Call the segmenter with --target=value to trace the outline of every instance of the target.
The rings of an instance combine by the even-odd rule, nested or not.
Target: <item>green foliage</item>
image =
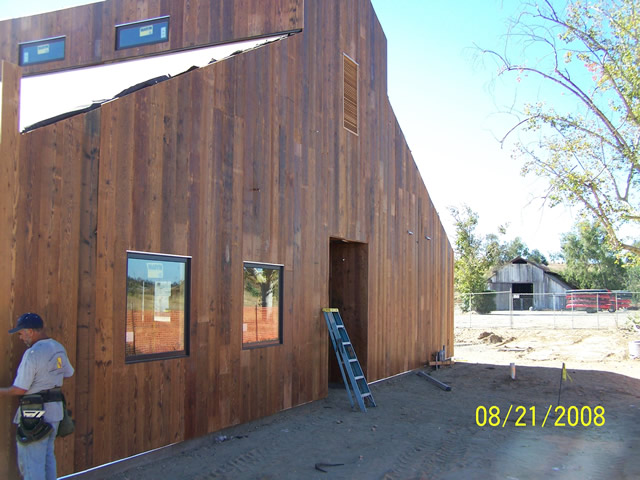
[[[480,314],[487,314],[496,309],[496,294],[492,292],[485,292],[481,294],[473,296],[472,307],[473,310]]]
[[[252,305],[257,305],[263,307],[271,306],[278,303],[279,295],[279,270],[275,268],[267,268],[251,267],[245,266],[244,271],[244,286],[245,292],[249,295],[245,295],[244,302],[245,306]]]
[[[626,224],[640,225],[640,72],[638,65],[640,54],[640,9],[636,0],[601,0],[569,1],[566,9],[557,11],[550,0],[535,3],[528,1],[509,32],[505,53],[486,51],[500,63],[500,75],[513,74],[519,82],[523,76],[539,77],[550,88],[549,94],[561,93],[570,105],[565,112],[555,101],[553,105],[542,101],[526,104],[521,119],[503,138],[503,142],[517,131],[522,135],[516,142],[513,156],[523,162],[522,174],[547,178],[549,186],[545,199],[553,206],[561,203],[577,206],[585,217],[598,222],[612,248],[625,250],[640,257],[640,247],[622,237],[621,227]],[[511,45],[525,45],[529,52],[536,51],[537,57],[515,62],[510,59]]]
[[[526,258],[530,261],[543,265],[549,265],[547,258],[537,249],[533,249]]]
[[[508,262],[518,257],[543,265],[548,265],[548,261],[544,255],[537,249],[530,250],[521,238],[517,237],[510,241],[501,242],[499,235],[493,234],[489,234],[486,238],[487,245],[486,248],[487,259],[492,267],[496,267]],[[499,227],[502,234],[506,234],[506,227]]]
[[[529,250],[520,237],[516,237],[515,239],[508,243],[504,246],[502,259],[503,263],[507,261],[511,260],[517,257],[527,258],[529,255]]]
[[[576,225],[572,231],[562,237],[561,248],[561,254],[566,264],[566,269],[563,273],[564,279],[580,288],[585,289],[606,288],[612,290],[624,290],[629,288],[629,271],[625,264],[608,243],[606,233],[600,225],[582,221]]]
[[[626,289],[632,292],[640,292],[640,266],[636,265],[628,266],[627,273],[627,285]],[[640,298],[634,298],[634,301],[640,302]],[[640,295],[636,294],[636,296],[640,296]]]
[[[626,278],[627,283],[625,289],[633,293],[632,301],[635,305],[640,304],[640,262],[637,256],[628,255],[623,257],[623,260],[627,275]],[[637,315],[638,319],[640,324],[640,315]],[[640,242],[636,242],[636,245],[640,245]]]
[[[491,264],[487,258],[484,241],[476,232],[478,221],[478,214],[469,207],[465,205],[461,211],[455,207],[449,208],[455,222],[456,231],[454,277],[455,290],[460,294],[466,294],[485,291],[486,287],[486,277]],[[467,311],[472,308],[469,295],[463,295],[463,311]]]

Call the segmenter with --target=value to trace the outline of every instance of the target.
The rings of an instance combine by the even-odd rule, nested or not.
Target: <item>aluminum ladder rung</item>
[[[358,403],[361,411],[366,412],[365,399],[367,399],[374,408],[376,405],[360,364],[341,317],[338,310],[334,308],[322,308],[328,329],[331,341],[335,351],[343,380],[352,408],[354,407],[352,397],[352,393]],[[346,347],[350,347],[349,351]]]

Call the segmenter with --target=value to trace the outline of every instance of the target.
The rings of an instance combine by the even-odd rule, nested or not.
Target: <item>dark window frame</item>
[[[66,56],[66,35],[54,37],[19,43],[18,46],[18,56],[19,54],[18,62],[19,66],[29,67],[28,66],[64,60]],[[24,49],[31,47],[37,47],[42,45],[59,42],[62,41],[63,45],[63,53],[62,57],[51,58],[38,61],[30,61],[24,62]]]
[[[259,268],[266,269],[264,268],[277,269],[278,271],[278,291],[279,295],[278,300],[278,341],[250,342],[245,343],[243,338],[242,341],[242,349],[247,350],[277,346],[283,344],[283,307],[282,303],[284,279],[284,266],[285,265],[252,261],[245,261],[243,264],[243,307],[244,305],[244,296],[245,292],[244,285],[244,269],[247,267]],[[244,312],[243,310],[242,320],[244,320]]]
[[[125,364],[129,364],[159,360],[164,360],[189,357],[190,348],[190,314],[191,292],[191,263],[192,257],[149,252],[133,251],[127,251],[127,258],[125,289],[125,294],[128,300],[127,285],[130,259],[147,260],[182,263],[185,265],[185,271],[184,326],[184,346],[183,350],[178,351],[147,354],[127,355],[125,350]],[[125,319],[125,331],[126,329],[126,317]]]
[[[130,48],[144,47],[145,46],[168,42],[169,41],[170,19],[170,15],[159,17],[121,24],[115,26],[115,51],[124,50]],[[133,45],[122,45],[121,36],[121,32],[127,30],[134,28],[139,28],[148,25],[156,25],[167,22],[166,23],[167,32],[166,39],[155,40],[147,42],[138,43]]]

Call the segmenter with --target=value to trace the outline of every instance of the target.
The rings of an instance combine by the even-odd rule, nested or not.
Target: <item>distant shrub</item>
[[[495,292],[488,292],[488,291],[481,294],[474,295],[472,299],[472,307],[477,313],[482,314],[487,314],[496,309],[496,296]]]
[[[469,312],[472,308],[472,304],[471,306],[473,295],[471,294],[460,294],[459,298],[457,301],[457,303],[462,312],[467,313],[465,312]]]

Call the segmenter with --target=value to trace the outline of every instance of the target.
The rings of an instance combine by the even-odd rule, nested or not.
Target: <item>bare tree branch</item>
[[[584,114],[559,113],[541,103],[525,107],[524,114],[499,140],[502,146],[519,131],[513,156],[524,159],[523,175],[531,174],[546,177],[550,183],[543,200],[553,206],[561,202],[579,206],[602,225],[612,245],[638,255],[640,249],[622,240],[619,228],[626,223],[640,224],[640,185],[637,176],[640,172],[640,72],[636,65],[640,53],[640,13],[633,0],[587,0],[580,2],[569,0],[567,9],[556,10],[551,0],[543,0],[541,4],[527,3],[507,32],[503,54],[493,49],[480,49],[482,54],[497,61],[500,77],[510,73],[536,77],[578,102]],[[538,59],[533,65],[511,61],[510,52],[516,44],[536,52]],[[525,144],[533,133],[539,136],[536,144]],[[561,67],[561,56],[567,65]]]

